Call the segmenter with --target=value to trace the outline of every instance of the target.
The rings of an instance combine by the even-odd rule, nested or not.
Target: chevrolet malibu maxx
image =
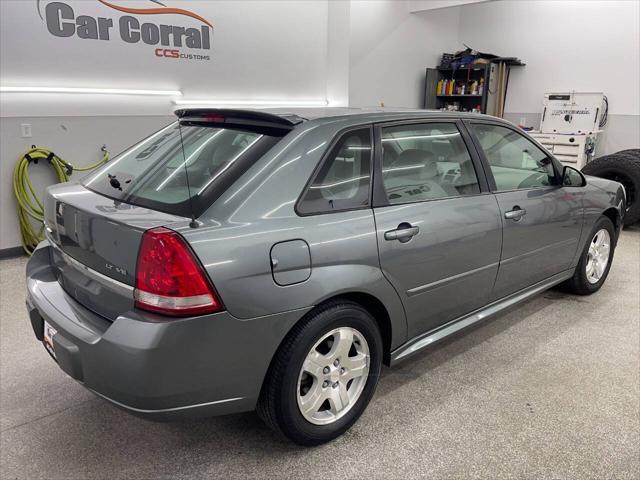
[[[177,121],[140,142],[79,182],[49,187],[45,200],[45,238],[27,264],[28,311],[35,334],[62,370],[97,395],[131,413],[154,419],[217,415],[256,409],[266,423],[299,445],[317,445],[341,435],[357,421],[374,395],[382,364],[395,365],[444,338],[554,286],[582,296],[599,290],[607,278],[624,215],[625,195],[622,185],[563,166],[537,143],[507,121],[482,115],[425,111],[326,109],[304,111],[195,109],[177,110]]]

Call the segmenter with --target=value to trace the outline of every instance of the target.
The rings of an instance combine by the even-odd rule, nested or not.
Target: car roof
[[[364,108],[346,107],[302,107],[298,108],[274,108],[254,109],[202,108],[194,109],[188,108],[180,109],[175,112],[177,116],[183,119],[193,116],[215,116],[220,115],[264,121],[271,121],[292,126],[309,121],[316,123],[323,123],[323,120],[331,121],[337,118],[356,120],[360,122],[372,122],[390,120],[398,120],[416,118],[432,118],[436,119],[440,117],[455,118],[497,118],[478,113],[389,107],[368,107]]]
[[[278,116],[295,115],[307,120],[316,120],[326,118],[364,116],[382,120],[391,117],[421,117],[456,116],[471,116],[476,117],[481,115],[473,113],[406,108],[390,107],[365,107],[361,108],[351,107],[315,107],[313,108],[279,108],[265,109],[264,111]]]

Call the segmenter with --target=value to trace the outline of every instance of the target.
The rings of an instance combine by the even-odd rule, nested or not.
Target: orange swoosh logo
[[[130,8],[112,4],[105,0],[97,0],[106,6],[125,13],[137,14],[141,15],[148,14],[173,14],[184,15],[196,19],[213,28],[213,25],[208,21],[199,15],[184,9],[167,7],[161,8]]]

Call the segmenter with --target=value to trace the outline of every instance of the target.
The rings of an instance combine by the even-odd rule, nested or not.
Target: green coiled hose
[[[29,176],[29,163],[49,163],[54,170],[59,182],[67,182],[74,171],[89,171],[101,166],[109,160],[109,153],[106,148],[102,146],[103,158],[94,164],[83,167],[75,167],[55,154],[49,149],[33,147],[20,157],[14,168],[13,175],[13,189],[17,204],[17,210],[23,249],[30,256],[38,243],[44,239],[44,209],[42,201],[37,196]],[[34,227],[31,219],[35,220],[38,226]]]

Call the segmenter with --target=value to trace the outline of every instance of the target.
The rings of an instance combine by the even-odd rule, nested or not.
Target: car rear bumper
[[[44,320],[58,331],[52,339],[58,364],[63,371],[98,395],[135,414],[156,419],[215,415],[248,411],[255,408],[262,383],[272,357],[281,341],[291,327],[306,311],[300,310],[246,320],[240,320],[225,312],[197,317],[166,321],[161,317],[134,311],[121,315],[112,322],[86,309],[62,289],[51,267],[48,242],[42,242],[27,264],[27,307],[35,336],[42,341]]]

